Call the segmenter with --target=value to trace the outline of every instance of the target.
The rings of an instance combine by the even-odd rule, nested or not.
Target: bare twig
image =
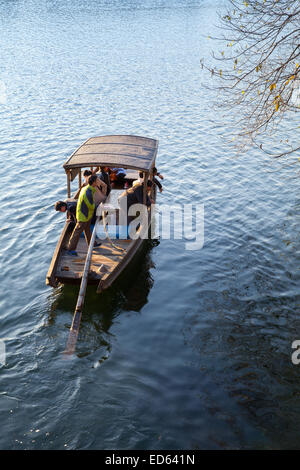
[[[235,115],[239,116],[237,123],[239,127],[238,136],[245,138],[254,143],[260,134],[272,126],[276,127],[284,116],[291,112],[298,112],[300,108],[300,100],[294,98],[299,89],[300,77],[300,0],[260,0],[254,1],[228,0],[229,6],[225,14],[219,14],[222,36],[213,38],[224,45],[219,54],[213,53],[213,64],[207,65],[202,60],[202,67],[212,74],[214,82],[212,88],[219,91],[218,100],[221,92],[224,108],[235,109]],[[263,150],[274,156],[288,155],[299,149],[298,145],[276,154]]]

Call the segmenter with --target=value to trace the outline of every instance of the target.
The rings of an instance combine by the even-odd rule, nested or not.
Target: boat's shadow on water
[[[110,351],[113,334],[110,330],[116,319],[123,312],[138,313],[148,301],[148,296],[154,282],[150,270],[155,268],[151,255],[152,249],[159,244],[159,240],[146,240],[132,261],[120,276],[113,286],[100,294],[96,293],[97,285],[88,286],[86,294],[76,352],[77,356],[85,356],[103,346],[106,351],[103,358],[107,358]],[[65,285],[54,289],[49,298],[49,307],[48,324],[51,329],[63,328],[66,338],[71,324],[79,290],[79,286]],[[60,322],[64,323],[63,327]]]

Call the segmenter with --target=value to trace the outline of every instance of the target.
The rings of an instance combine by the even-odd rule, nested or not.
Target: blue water
[[[215,93],[207,89],[199,59],[209,57],[211,43],[207,39],[217,21],[215,3],[201,0],[93,1],[1,1],[0,6],[0,80],[4,89],[0,104],[1,212],[1,283],[0,336],[6,343],[6,364],[0,367],[0,449],[156,449],[299,448],[300,415],[299,368],[291,363],[291,343],[300,336],[299,254],[300,196],[298,158],[274,160],[253,149],[239,156],[226,138],[231,128],[230,115],[224,113],[221,101],[213,106]],[[45,286],[45,276],[65,218],[53,210],[54,201],[66,197],[66,178],[61,164],[87,137],[107,134],[136,134],[160,139],[157,166],[165,178],[159,203],[205,204],[205,241],[202,250],[186,251],[184,239],[149,242],[122,280],[100,297],[89,287],[75,356],[69,362],[62,358],[79,288],[71,285],[55,289]],[[281,132],[283,138],[292,138],[288,122]]]

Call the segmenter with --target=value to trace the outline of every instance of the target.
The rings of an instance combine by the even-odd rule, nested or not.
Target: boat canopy
[[[109,136],[91,137],[79,147],[63,165],[66,173],[71,172],[71,180],[74,179],[80,168],[94,166],[102,166],[128,168],[146,172],[150,171],[154,163],[156,157],[158,145],[158,141],[154,139],[139,136],[121,135],[113,135]]]

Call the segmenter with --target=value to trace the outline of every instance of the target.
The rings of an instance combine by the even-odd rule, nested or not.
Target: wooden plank
[[[72,279],[77,280],[81,280],[82,278],[82,271],[81,273],[77,272],[78,273],[71,271],[67,271],[58,276],[60,280],[61,279],[66,279],[70,280]],[[102,274],[90,269],[89,275],[91,272],[94,278],[100,280],[102,276]]]
[[[138,146],[134,144],[120,143],[113,143],[87,143],[76,152],[74,156],[89,154],[114,155],[114,156],[139,157],[147,159],[152,157],[153,151],[153,147],[148,147],[144,145]]]
[[[103,290],[108,288],[116,279],[129,263],[132,259],[144,240],[139,238],[139,239],[134,240],[134,242],[123,258],[110,275],[105,278],[102,278],[98,284],[97,293],[101,293]]]
[[[64,277],[71,278],[73,274],[77,279],[77,273],[82,274],[84,268],[85,258],[79,258],[63,253],[60,258],[59,265],[57,269],[57,273],[60,277]],[[104,265],[106,269],[110,271],[112,269],[121,261],[124,256],[124,254],[107,255],[103,255],[96,253],[94,248],[91,261],[91,269],[97,272],[100,266]]]
[[[78,168],[94,166],[98,166],[121,167],[126,169],[141,170],[148,170],[152,165],[152,160],[142,157],[130,155],[125,155],[121,156],[112,154],[90,153],[86,154],[81,154],[73,156],[72,166],[68,166],[68,168]]]
[[[127,135],[107,135],[109,136],[90,137],[85,143],[85,145],[96,144],[121,144],[132,145],[136,146],[137,145],[145,147],[145,146],[151,148],[155,148],[156,140],[151,138],[141,136]]]
[[[72,279],[76,280],[77,279],[81,279],[82,277],[82,273],[78,273],[71,271],[67,271],[62,273],[57,277],[61,280],[66,279]]]
[[[69,170],[67,173],[67,197],[70,198],[71,196],[71,174]]]
[[[127,250],[126,254],[113,271],[108,275],[102,278],[99,283],[97,289],[97,293],[101,293],[104,290],[111,286],[111,285],[131,261],[141,246],[144,241],[144,238],[138,238],[134,240],[130,240],[131,243]],[[149,211],[148,216],[148,227],[151,228],[151,214]],[[144,230],[142,226],[137,230],[140,236]]]
[[[55,279],[55,274],[57,267],[59,259],[59,256],[66,240],[68,236],[69,226],[71,222],[72,221],[66,221],[65,225],[56,246],[50,265],[46,278],[46,284],[56,288],[57,284],[57,283]]]

